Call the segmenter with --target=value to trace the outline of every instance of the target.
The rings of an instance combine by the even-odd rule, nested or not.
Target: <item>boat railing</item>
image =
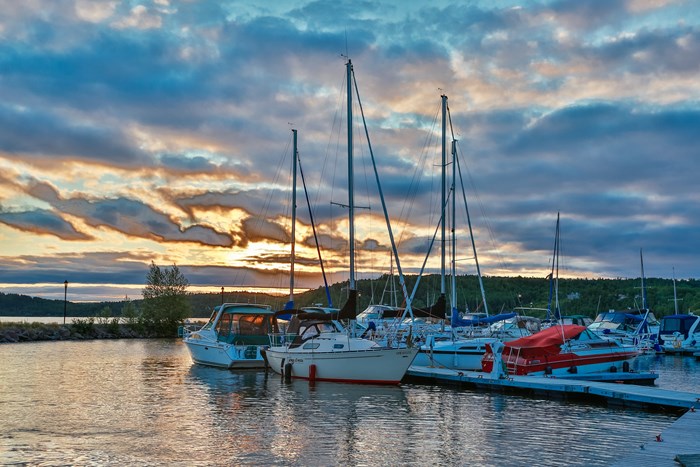
[[[292,333],[270,333],[268,334],[270,341],[270,346],[273,347],[288,345],[290,343],[298,336],[298,334]]]
[[[178,326],[178,337],[185,337],[194,332],[198,331],[203,327],[203,323],[188,323]]]

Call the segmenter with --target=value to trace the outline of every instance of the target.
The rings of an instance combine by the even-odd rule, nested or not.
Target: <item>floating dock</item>
[[[651,435],[647,441],[640,445],[638,450],[617,463],[612,464],[616,467],[663,467],[696,466],[700,465],[700,445],[699,441],[700,427],[700,410],[689,410],[669,427],[661,433]]]
[[[581,379],[584,375],[571,375],[574,377],[528,376],[511,375],[505,378],[497,378],[488,373],[459,371],[441,368],[410,366],[406,376],[406,381],[429,381],[435,383],[450,384],[487,390],[516,392],[532,395],[544,395],[589,401],[606,401],[609,405],[682,410],[694,407],[700,410],[700,394],[661,389],[653,386],[642,386],[635,384],[619,384],[632,381],[651,383],[659,376],[654,373],[611,373],[610,380],[615,382],[590,381]]]

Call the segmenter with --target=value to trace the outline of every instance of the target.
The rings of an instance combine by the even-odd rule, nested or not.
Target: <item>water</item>
[[[61,324],[64,323],[64,316],[36,316],[38,317],[30,316],[0,316],[0,322],[27,323]],[[75,317],[69,316],[65,318],[66,324],[71,324],[75,318],[76,319],[84,320],[88,317],[83,316],[81,317]]]
[[[9,344],[0,345],[0,465],[8,465],[356,465],[608,465],[633,451],[674,422],[676,415],[630,409],[612,409],[602,406],[415,384],[387,387],[302,382],[285,383],[276,375],[262,371],[229,371],[193,365],[185,347],[179,340],[98,340]],[[698,363],[691,357],[644,356],[635,363],[638,368],[659,370],[658,386],[698,392]]]

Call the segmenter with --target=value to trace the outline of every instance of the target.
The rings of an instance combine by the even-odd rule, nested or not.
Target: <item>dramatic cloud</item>
[[[282,287],[289,270],[291,231],[291,128],[298,129],[298,150],[308,194],[297,179],[296,250],[300,288],[322,284],[306,196],[310,201],[324,262],[339,281],[347,268],[348,240],[345,63],[351,57],[363,106],[354,101],[354,169],[358,260],[367,275],[388,272],[390,243],[361,116],[366,119],[371,146],[403,268],[413,273],[421,267],[441,216],[441,93],[448,96],[446,180],[450,198],[457,201],[454,216],[460,273],[474,273],[464,197],[467,201],[482,272],[543,276],[549,265],[556,213],[561,212],[562,246],[568,276],[623,277],[639,275],[638,252],[643,247],[648,276],[698,277],[699,197],[694,176],[700,171],[700,83],[700,12],[692,1],[615,0],[604,2],[549,0],[537,2],[373,2],[367,1],[247,2],[35,0],[29,2],[0,0],[0,275],[6,284],[60,282],[122,283],[132,295],[150,261],[179,264],[195,286]],[[451,145],[454,134],[461,174],[453,191]],[[439,262],[437,243],[427,263],[432,273]],[[450,205],[445,220],[453,222]]]

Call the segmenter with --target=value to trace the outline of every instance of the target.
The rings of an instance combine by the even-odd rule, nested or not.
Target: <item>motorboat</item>
[[[660,345],[665,353],[672,353],[681,354],[685,353],[690,354],[700,351],[700,317],[692,314],[678,314],[662,317],[659,334]]]
[[[560,325],[551,327],[530,336],[504,343],[502,353],[495,359],[502,361],[509,375],[563,375],[626,371],[632,362],[640,353],[636,346],[624,344],[618,340],[604,339],[582,325]],[[495,356],[490,345],[482,361],[482,371],[492,372]]]
[[[625,344],[632,344],[636,345],[643,351],[653,351],[658,341],[659,325],[658,321],[650,310],[643,309],[639,310],[624,310],[618,311],[612,310],[605,312],[599,313],[593,323],[587,326],[589,330],[604,338],[618,340]]]
[[[481,336],[461,337],[440,340],[440,336],[429,336],[425,343],[421,346],[418,354],[414,360],[412,366],[441,367],[458,370],[476,371],[481,369],[481,361],[486,351],[488,346],[498,341],[503,342],[512,341],[539,331],[539,319],[525,316],[519,316],[514,313],[505,313],[499,315],[477,318],[468,322],[460,319],[459,324],[472,324],[477,326],[489,324]],[[455,319],[452,328],[455,329]]]
[[[183,341],[188,349],[194,362],[205,365],[234,369],[239,368],[264,368],[265,362],[260,352],[261,347],[269,344],[268,334],[279,331],[274,312],[270,306],[258,304],[225,303],[216,307],[207,323],[198,330],[186,331],[183,337]]]

